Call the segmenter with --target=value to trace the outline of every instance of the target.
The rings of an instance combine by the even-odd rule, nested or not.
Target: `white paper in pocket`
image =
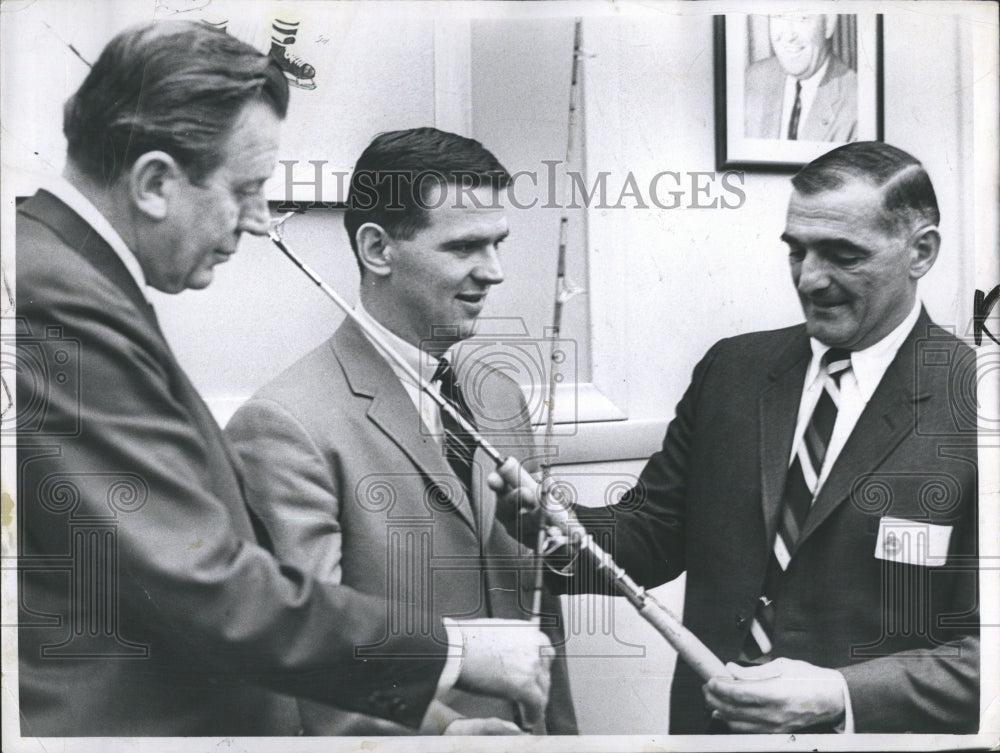
[[[881,518],[874,555],[878,559],[906,564],[933,567],[943,566],[947,559],[948,548],[953,526],[941,525],[886,516]]]

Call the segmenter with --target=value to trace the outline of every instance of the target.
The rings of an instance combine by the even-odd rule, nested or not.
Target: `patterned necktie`
[[[462,483],[471,501],[471,480],[472,462],[477,443],[446,410],[441,410],[441,417],[444,434],[444,446],[445,456],[456,475]],[[447,359],[441,358],[431,382],[440,382],[441,396],[450,403],[462,417],[474,427],[474,420],[457,382],[455,373]]]
[[[819,490],[819,478],[838,412],[840,379],[851,366],[849,351],[832,347],[824,355],[821,361],[822,391],[788,471],[779,522],[765,579],[764,588],[741,658],[748,661],[754,661],[771,653],[775,606],[772,600],[779,591],[780,581],[794,553],[813,501]]]
[[[797,140],[797,135],[802,104],[801,101],[801,82],[796,79],[795,98],[790,118],[787,136],[789,140]]]

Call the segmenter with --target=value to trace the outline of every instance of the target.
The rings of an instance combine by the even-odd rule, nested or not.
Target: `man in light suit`
[[[342,582],[372,595],[398,594],[406,609],[384,614],[385,634],[430,629],[445,642],[441,618],[528,619],[533,581],[529,554],[494,520],[495,494],[485,486],[485,475],[494,465],[480,447],[468,469],[452,466],[446,415],[349,319],[328,340],[276,378],[236,412],[226,430],[243,461],[250,493],[280,555],[323,580]],[[511,180],[502,165],[476,141],[429,127],[379,135],[359,157],[352,179],[345,224],[362,276],[357,314],[437,390],[447,395],[446,377],[436,378],[445,364],[458,373],[460,391],[479,430],[504,451],[528,463],[535,459],[531,426],[521,391],[505,374],[463,358],[455,346],[470,335],[491,288],[504,280],[498,252],[509,230],[500,192]],[[423,733],[502,734],[519,732],[511,703],[465,693],[446,692],[428,710]],[[333,705],[300,702],[305,732],[312,734],[406,734],[403,727]],[[576,733],[564,658],[558,655],[552,667],[551,695],[544,722],[548,733]],[[561,611],[556,597],[545,596],[542,625],[557,647],[562,639]]]
[[[937,258],[939,213],[931,182],[920,162],[901,150],[879,142],[857,142],[832,150],[797,173],[782,240],[788,245],[792,277],[805,314],[805,325],[733,337],[715,344],[697,366],[663,441],[622,503],[608,508],[576,508],[579,519],[591,532],[610,532],[617,562],[643,586],[653,587],[687,572],[684,624],[729,666],[734,679],[714,678],[705,683],[680,661],[672,684],[670,733],[834,731],[963,733],[977,730],[979,711],[979,632],[977,612],[977,468],[975,354],[952,335],[933,324],[917,298],[917,283]],[[517,501],[531,513],[532,494],[508,492],[500,506],[505,519]],[[576,587],[591,591],[600,573],[578,564]],[[500,469],[512,485],[517,480],[511,463]]]
[[[857,139],[857,111],[858,85],[856,73],[829,49],[837,20],[835,13],[802,16],[774,15],[768,17],[769,36],[774,55],[754,63],[747,69],[745,83],[745,137],[815,141],[848,142]]]
[[[142,290],[148,285],[168,293],[207,287],[216,266],[235,252],[242,233],[264,234],[270,223],[262,186],[275,168],[280,124],[288,105],[288,86],[278,64],[243,43],[201,24],[174,22],[128,28],[109,43],[64,111],[69,156],[63,178],[22,204],[17,216],[17,395],[20,732],[24,737],[293,734],[299,729],[294,706],[274,691],[335,703],[417,727],[442,680],[448,646],[429,633],[384,634],[385,601],[304,572],[273,556],[265,531],[248,507],[238,463],[217,424],[171,352]],[[537,629],[481,640],[491,622],[475,622],[457,629],[468,650],[446,681],[467,689],[506,696],[539,714],[546,703],[551,646]],[[396,661],[370,660],[364,647],[376,644]]]

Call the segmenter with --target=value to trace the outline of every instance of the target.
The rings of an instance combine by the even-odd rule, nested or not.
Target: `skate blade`
[[[316,90],[316,85],[313,79],[300,79],[293,77],[286,76],[289,85],[305,90]]]

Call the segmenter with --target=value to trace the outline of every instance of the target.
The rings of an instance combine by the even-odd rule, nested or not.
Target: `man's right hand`
[[[521,710],[522,720],[528,730],[539,728],[544,721],[550,685],[550,668],[555,652],[548,638],[530,622],[487,618],[458,622],[457,626],[461,632],[464,651],[456,687],[465,691],[505,698],[517,703]]]
[[[487,476],[487,482],[491,489],[497,493],[496,517],[502,523],[509,533],[519,541],[533,546],[541,523],[541,512],[540,508],[541,490],[538,481],[527,472],[515,458],[507,458],[505,462]]]

